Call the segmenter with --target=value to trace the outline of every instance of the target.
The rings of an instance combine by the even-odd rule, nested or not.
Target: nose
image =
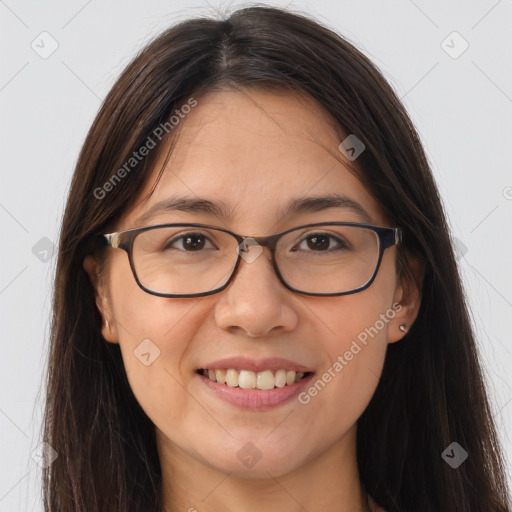
[[[241,332],[250,337],[259,337],[269,335],[272,331],[279,332],[293,330],[298,322],[298,316],[292,304],[293,293],[283,285],[276,274],[271,261],[271,253],[268,247],[254,246],[249,246],[247,251],[243,253],[236,272],[227,288],[217,294],[218,300],[215,310],[215,319],[218,327],[234,334]],[[251,251],[262,252],[253,259],[254,255]]]

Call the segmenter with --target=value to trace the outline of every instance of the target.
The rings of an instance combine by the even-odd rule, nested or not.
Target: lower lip
[[[257,410],[271,409],[289,401],[298,395],[310,382],[314,374],[312,373],[291,385],[286,385],[280,388],[276,388],[269,390],[247,389],[236,387],[232,387],[212,381],[203,375],[197,374],[208,388],[214,392],[217,396],[225,401],[242,409]]]

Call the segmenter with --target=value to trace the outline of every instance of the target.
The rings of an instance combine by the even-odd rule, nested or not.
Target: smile
[[[239,370],[230,368],[231,369],[201,369],[197,371],[206,377],[211,381],[233,388],[238,387],[244,389],[270,390],[276,388],[280,388],[294,384],[310,374],[312,372],[297,372],[293,370],[277,369],[279,370],[266,370],[257,372],[243,369]]]
[[[299,395],[309,384],[315,372],[299,372],[285,369],[256,371],[229,368],[227,369],[198,369],[196,374],[209,393],[223,401],[241,409],[257,411],[268,410],[291,401]]]

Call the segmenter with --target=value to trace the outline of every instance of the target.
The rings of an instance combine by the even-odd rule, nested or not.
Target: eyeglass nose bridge
[[[283,235],[280,234],[271,235],[262,237],[256,237],[248,235],[247,236],[241,235],[236,235],[238,243],[238,250],[239,256],[241,256],[240,252],[247,252],[250,247],[254,245],[247,242],[252,240],[262,247],[266,247],[271,251],[271,255],[268,259],[272,262],[275,258],[275,251],[278,239]]]
[[[258,256],[253,260],[244,257],[243,254],[249,251],[250,247],[256,244],[262,248],[267,247],[270,251],[271,254],[268,258],[279,281],[288,289],[292,289],[285,281],[277,264],[275,253],[278,240],[286,233],[279,233],[272,235],[261,237],[256,237],[248,235],[239,235],[235,233],[230,233],[236,238],[238,243],[237,250],[237,261],[230,276],[223,286],[218,291],[225,289],[236,277],[239,271],[241,260],[247,263],[251,263],[256,260],[260,256]]]

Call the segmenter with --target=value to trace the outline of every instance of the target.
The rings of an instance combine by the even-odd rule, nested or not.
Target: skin
[[[200,298],[162,298],[146,293],[136,285],[125,251],[109,248],[102,277],[98,279],[99,263],[91,255],[83,263],[96,289],[96,302],[105,321],[101,332],[107,342],[119,343],[131,387],[141,406],[155,425],[163,478],[163,497],[166,511],[321,511],[369,511],[359,480],[355,448],[357,421],[373,395],[380,376],[388,344],[399,341],[405,334],[398,326],[405,323],[409,329],[418,314],[420,295],[413,282],[399,280],[395,269],[396,246],[386,250],[375,282],[363,292],[339,297],[317,297],[294,294],[280,283],[272,268],[267,248],[253,263],[242,262],[233,283],[220,293]],[[150,194],[161,166],[157,165],[138,199],[113,228],[117,231],[141,226],[136,219],[156,203],[178,192],[223,201],[237,209],[233,217],[225,219],[200,213],[172,212],[156,216],[144,225],[172,222],[195,222],[217,225],[245,235],[264,236],[306,223],[333,221],[362,222],[352,211],[332,209],[276,220],[277,211],[294,197],[342,192],[362,204],[376,225],[391,225],[372,196],[339,159],[344,158],[337,149],[342,137],[327,114],[309,100],[294,93],[225,90],[202,97],[179,127],[179,139],[156,189]],[[304,406],[295,400],[268,411],[244,411],[215,397],[194,372],[211,360],[240,355],[257,358],[281,356],[313,368],[319,377],[347,350],[359,333],[373,324],[396,303],[401,305],[395,315],[317,396]],[[145,367],[133,353],[142,340],[149,338],[161,352],[151,365]],[[254,443],[262,457],[251,469],[242,465],[236,454],[248,442]]]

